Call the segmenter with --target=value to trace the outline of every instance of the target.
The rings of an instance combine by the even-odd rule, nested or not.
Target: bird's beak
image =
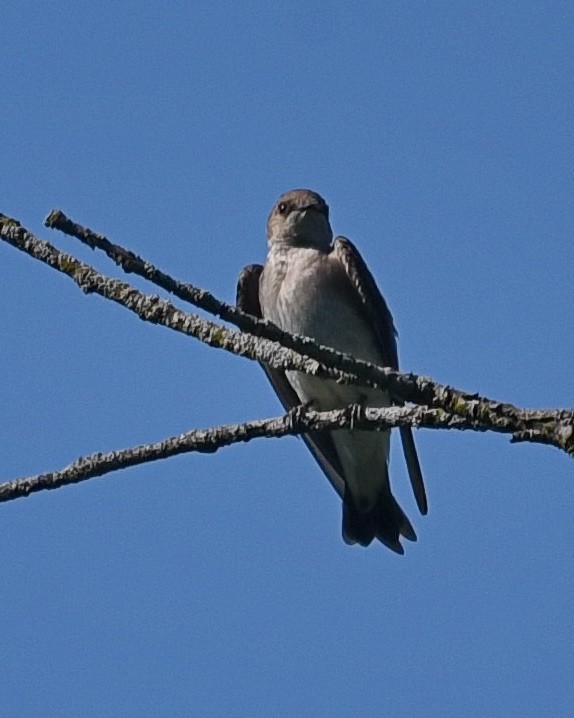
[[[320,214],[324,215],[324,213],[320,208],[319,206],[315,204],[311,204],[301,208],[300,209],[301,212],[311,210]]]

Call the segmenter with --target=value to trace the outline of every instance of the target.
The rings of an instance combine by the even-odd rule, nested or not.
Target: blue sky
[[[264,259],[266,215],[280,192],[299,186],[317,189],[329,201],[334,230],[356,242],[377,278],[399,327],[402,367],[453,385],[528,407],[573,406],[573,232],[574,10],[570,2],[222,2],[20,2],[2,8],[1,211],[110,274],[114,268],[101,257],[42,227],[42,219],[55,206],[164,268],[232,302],[240,267]],[[501,436],[419,431],[417,436],[430,502],[428,517],[417,516],[395,437],[391,467],[395,490],[420,537],[401,558],[379,546],[347,547],[340,538],[340,502],[299,439],[269,440],[150,465],[0,506],[1,701],[5,715],[32,716],[269,716],[570,716],[573,703],[574,463],[552,448],[512,444]],[[117,306],[81,292],[66,279],[4,245],[0,245],[1,480],[61,467],[81,455],[151,441],[197,427],[279,414],[278,403],[258,366],[140,321]]]

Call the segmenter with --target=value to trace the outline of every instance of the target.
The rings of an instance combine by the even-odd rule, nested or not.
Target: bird
[[[344,237],[334,237],[329,220],[329,207],[321,195],[309,189],[295,189],[282,194],[271,210],[267,223],[268,252],[265,265],[251,264],[242,270],[238,279],[236,305],[244,312],[271,322],[284,331],[312,338],[318,343],[378,365],[398,369],[397,336],[391,313],[370,271],[353,243]],[[369,545],[376,539],[396,553],[404,554],[401,538],[416,542],[416,532],[392,493],[389,477],[390,430],[372,431],[339,429],[331,431],[309,431],[303,438],[320,467],[342,499],[342,538],[348,544]],[[366,407],[386,407],[398,402],[385,390],[339,383],[293,370],[282,371],[263,364],[267,376],[286,411],[300,404],[322,411],[344,408],[353,403]],[[410,427],[400,427],[400,435],[412,488],[419,511],[424,515],[429,509],[414,438]]]

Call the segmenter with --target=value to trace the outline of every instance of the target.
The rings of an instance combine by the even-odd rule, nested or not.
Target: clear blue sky
[[[398,2],[20,2],[1,10],[0,210],[109,273],[115,269],[101,257],[42,227],[42,219],[54,206],[148,258],[162,268],[232,301],[240,267],[265,258],[265,216],[281,191],[302,186],[318,190],[330,203],[334,232],[347,235],[361,248],[391,307],[399,330],[402,367],[462,388],[530,407],[573,406],[574,7],[568,1]],[[437,716],[571,716],[574,704],[574,523],[574,462],[553,448],[517,445],[500,436],[418,431],[431,511],[418,517],[395,439],[391,473],[397,493],[420,537],[401,558],[379,546],[347,547],[340,538],[340,502],[299,439],[272,440],[158,463],[0,506],[0,706],[9,716]],[[85,296],[67,279],[2,244],[0,254],[1,345],[0,479],[60,468],[81,455],[154,440],[189,429],[280,414],[278,403],[258,366],[143,322],[99,297]]]

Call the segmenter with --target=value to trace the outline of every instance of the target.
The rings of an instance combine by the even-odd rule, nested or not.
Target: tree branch
[[[283,416],[237,424],[229,424],[206,429],[197,429],[153,443],[105,453],[96,453],[83,457],[60,470],[0,483],[0,503],[23,497],[42,490],[53,489],[108,474],[121,469],[186,453],[213,453],[226,446],[259,438],[279,437],[302,434],[312,430],[338,430],[351,428],[357,430],[379,430],[403,426],[419,426],[427,428],[485,431],[484,427],[477,421],[470,422],[458,416],[449,414],[440,409],[420,406],[377,408],[363,408],[358,405],[350,405],[344,409],[327,412],[316,412],[304,406],[297,406]],[[543,437],[536,435],[526,438],[515,434],[514,439],[546,443]],[[502,433],[513,433],[510,425],[496,429]]]
[[[398,399],[415,403],[437,406],[471,420],[477,417],[487,422],[500,406],[500,411],[516,419],[524,418],[523,410],[515,410],[521,414],[514,414],[515,406],[480,397],[476,394],[471,395],[413,374],[404,374],[388,368],[377,367],[325,346],[319,345],[311,338],[287,333],[271,322],[246,314],[234,306],[224,303],[205,290],[173,278],[124,247],[111,242],[104,236],[71,220],[61,210],[52,210],[45,220],[45,225],[58,230],[81,241],[92,249],[100,249],[127,273],[135,273],[183,300],[233,324],[243,331],[278,343],[282,346],[346,374],[357,376],[364,384],[372,386],[384,386]],[[542,411],[530,411],[528,421],[554,421],[557,417],[555,410]],[[568,422],[568,411],[566,416],[560,416],[559,421]]]
[[[46,221],[52,226],[61,223],[71,235],[84,234],[89,246],[100,246],[115,260],[171,291],[176,287],[178,296],[243,326],[250,325],[260,336],[236,332],[193,314],[183,312],[164,299],[144,294],[125,282],[102,275],[92,268],[31,234],[15,220],[0,214],[0,238],[73,279],[83,291],[97,293],[133,311],[143,319],[195,337],[211,346],[259,361],[278,369],[293,369],[343,383],[386,387],[399,399],[440,409],[448,415],[455,415],[465,421],[468,428],[498,431],[512,434],[515,441],[534,441],[552,445],[574,455],[574,410],[522,410],[512,405],[465,393],[422,377],[372,365],[315,344],[311,339],[288,335],[266,322],[260,322],[217,300],[210,294],[171,279],[148,263],[102,237],[71,223],[65,216],[52,213]],[[265,337],[278,337],[279,331],[281,344]],[[296,349],[281,346],[283,342]]]

